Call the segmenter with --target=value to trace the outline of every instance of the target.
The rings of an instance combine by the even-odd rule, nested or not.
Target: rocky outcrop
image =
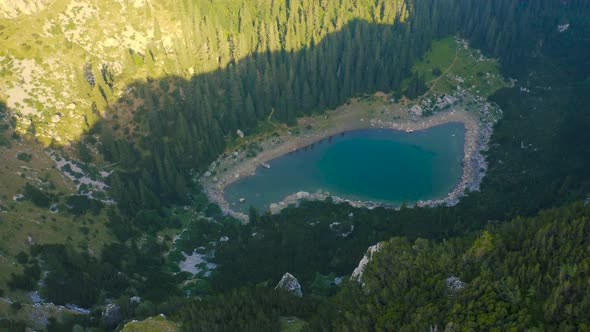
[[[0,18],[15,18],[21,15],[29,15],[38,11],[43,10],[46,6],[52,2],[52,0],[4,0],[0,2]]]
[[[353,272],[350,279],[364,284],[362,281],[362,275],[367,264],[371,261],[373,256],[375,253],[380,251],[383,245],[382,242],[381,242],[368,248],[364,256],[361,260],[358,265]]]
[[[303,295],[302,291],[301,286],[298,281],[294,276],[287,272],[283,276],[275,288],[276,289],[282,289],[290,292],[300,297]]]
[[[107,304],[102,314],[102,320],[104,325],[107,326],[112,327],[110,326],[115,326],[121,321],[122,317],[121,313],[121,309],[119,305],[112,303],[111,304]]]
[[[457,276],[451,276],[445,279],[447,288],[452,292],[456,292],[466,286],[466,283],[460,280]]]

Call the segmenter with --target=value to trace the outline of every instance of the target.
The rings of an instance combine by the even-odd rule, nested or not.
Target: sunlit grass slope
[[[453,37],[449,37],[433,42],[431,50],[421,59],[413,65],[412,72],[425,81],[430,94],[448,94],[461,89],[485,99],[499,89],[508,86],[500,72],[500,65],[496,59],[484,57],[479,50],[470,48],[466,40]],[[402,83],[402,90],[410,84],[410,77]]]
[[[188,77],[225,67],[229,63],[256,52],[283,50],[297,50],[320,40],[328,34],[339,30],[350,20],[358,18],[378,23],[393,23],[396,19],[405,20],[409,14],[404,1],[343,0],[338,6],[312,1],[307,3],[258,0],[254,1],[218,1],[108,0],[101,1],[81,0],[56,0],[41,11],[11,19],[0,19],[0,97],[15,114],[18,133],[28,133],[45,144],[55,143],[61,145],[77,139],[103,115],[109,104],[125,93],[126,85],[134,81],[173,75]]]

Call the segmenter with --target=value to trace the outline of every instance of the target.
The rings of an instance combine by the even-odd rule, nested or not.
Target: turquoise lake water
[[[235,211],[247,212],[250,204],[264,212],[271,203],[277,203],[288,195],[301,191],[314,192],[323,191],[347,199],[377,202],[394,205],[400,205],[404,202],[411,204],[419,200],[444,198],[461,177],[464,152],[465,129],[463,123],[449,123],[427,129],[410,133],[388,129],[367,129],[351,131],[335,135],[270,161],[271,169],[258,167],[255,175],[242,178],[225,188],[225,197]],[[246,198],[245,203],[239,203],[240,198]]]

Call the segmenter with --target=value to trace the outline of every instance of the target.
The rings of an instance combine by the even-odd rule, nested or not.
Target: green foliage
[[[0,146],[9,147],[10,147],[10,139],[3,133],[7,132],[10,127],[9,122],[6,118],[6,106],[4,102],[0,100]]]
[[[81,253],[71,247],[62,245],[45,245],[32,247],[31,254],[42,259],[44,268],[47,272],[40,292],[43,297],[56,304],[74,303],[84,307],[88,307],[96,303],[101,290],[110,293],[120,291],[126,282],[122,276],[117,275],[113,268],[99,264],[96,258],[89,256],[86,252]]]
[[[30,256],[26,253],[22,251],[15,256],[19,264],[24,264],[28,263],[29,257]]]
[[[27,153],[18,153],[16,158],[22,161],[28,162],[32,160],[32,155],[31,155]]]
[[[60,316],[59,319],[52,317],[48,319],[47,332],[75,332],[79,331],[88,332],[102,332],[106,330],[102,326],[97,328],[91,326],[99,326],[101,325],[96,323],[100,322],[100,312],[93,311],[91,315],[77,314],[65,313]],[[83,327],[88,326],[87,329]]]
[[[445,94],[454,93],[458,87],[474,95],[486,98],[498,90],[509,85],[504,80],[500,70],[500,63],[493,58],[485,57],[478,49],[474,49],[465,45],[469,41],[450,36],[440,40],[434,41],[431,48],[422,59],[415,62],[412,67],[413,78],[404,80],[401,85],[402,90],[416,85],[416,77],[420,77],[426,81],[426,85],[432,88],[432,94]]]
[[[120,294],[124,290],[130,291],[136,294],[141,294],[142,299],[152,301],[158,303],[168,298],[179,294],[178,285],[181,280],[185,280],[180,276],[175,276],[168,270],[164,254],[170,250],[166,245],[153,236],[145,236],[140,247],[135,240],[127,244],[113,244],[106,246],[103,250],[101,257],[101,261],[103,268],[107,268],[111,267],[125,276],[124,280],[129,281],[131,284],[124,283],[121,288],[118,288],[116,294]],[[126,289],[129,286],[133,287]]]
[[[36,245],[31,248],[31,255],[40,259],[43,263],[43,269],[47,272],[40,290],[43,297],[57,304],[73,303],[85,307],[89,307],[96,303],[101,295],[116,298],[126,291],[133,292],[139,292],[145,300],[153,300],[160,301],[175,294],[176,282],[173,276],[165,270],[163,255],[166,246],[156,242],[154,238],[147,238],[143,246],[138,247],[136,242],[128,246],[117,244],[105,246],[100,259],[90,256],[84,251],[80,251],[69,246],[59,245]],[[36,261],[31,265],[36,269],[35,274],[30,277],[31,281],[23,286],[33,285],[28,290],[34,289],[41,273]],[[25,269],[25,275],[14,280],[24,283],[24,278],[32,274]],[[16,283],[14,287],[24,288]]]
[[[6,105],[4,101],[0,101],[0,121],[3,121],[6,113],[7,109]]]
[[[0,133],[0,146],[9,147],[10,147],[10,139],[6,137]]]
[[[221,216],[222,212],[220,207],[217,204],[213,203],[209,203],[205,211],[205,214],[209,217],[217,218]]]
[[[47,208],[49,207],[52,200],[52,196],[38,188],[34,186],[27,182],[23,190],[23,195],[32,202],[36,205],[40,207]]]
[[[469,249],[466,254],[466,258],[471,259],[479,259],[493,251],[494,248],[492,235],[486,229],[481,236],[477,238],[473,245]]]
[[[16,301],[14,301],[10,306],[12,311],[14,312],[18,312],[21,308],[22,310],[22,304],[20,302]]]
[[[30,264],[25,266],[22,274],[16,274],[12,273],[11,278],[8,282],[8,285],[11,290],[18,289],[29,291],[32,291],[36,289],[37,283],[41,275],[41,271],[37,261],[34,260],[30,262]]]
[[[276,331],[281,327],[280,316],[286,316],[309,317],[316,304],[312,300],[299,298],[285,291],[275,290],[262,287],[236,290],[213,298],[207,298],[192,301],[182,308],[180,315],[182,322],[183,330],[188,331]]]
[[[575,246],[571,243],[583,243],[590,234],[590,209],[579,202],[561,208],[547,211],[528,219],[519,218],[501,225],[488,228],[476,242],[480,246],[494,238],[497,245],[488,249],[489,253],[476,262],[462,260],[463,252],[472,252],[469,237],[452,238],[440,243],[421,240],[413,244],[405,238],[394,238],[388,241],[365,270],[362,278],[364,287],[354,283],[348,284],[343,292],[325,306],[338,308],[332,321],[331,329],[338,330],[345,328],[359,331],[373,328],[387,330],[411,331],[427,329],[431,326],[445,327],[452,326],[464,330],[525,329],[541,326],[548,330],[582,330],[590,323],[590,319],[586,314],[590,309],[590,301],[586,295],[590,290],[587,280],[590,264],[588,248]],[[446,284],[446,278],[457,275],[465,283],[463,288],[452,290]],[[325,330],[326,315],[318,315],[312,326],[319,330]]]
[[[177,326],[174,322],[166,320],[166,318],[161,316],[157,316],[155,317],[151,317],[143,321],[134,321],[126,324],[120,332],[159,332],[164,331],[169,332],[173,332],[178,330]]]
[[[307,323],[304,321],[296,317],[281,317],[280,320],[281,326],[280,331],[283,332],[296,332],[305,331],[308,327]]]
[[[113,234],[119,241],[124,242],[133,237],[138,235],[139,233],[132,223],[132,220],[128,218],[122,218],[114,209],[110,209],[107,211],[108,219],[108,223],[107,225]]]
[[[66,204],[70,212],[76,216],[80,216],[90,211],[94,216],[98,214],[104,206],[102,202],[92,199],[91,199],[84,195],[71,195],[66,200]]]
[[[93,161],[93,157],[91,152],[87,145],[82,142],[77,143],[78,151],[78,156],[80,160],[81,161],[85,163],[89,163]]]
[[[177,228],[181,226],[180,220],[174,216],[170,216],[166,211],[162,210],[145,209],[138,211],[133,221],[137,226],[142,228],[143,232],[154,233],[158,230],[164,227]]]
[[[132,61],[134,65],[139,67],[140,66],[145,62],[145,56],[142,54],[137,52],[130,48],[129,50],[128,50],[131,57]]]
[[[23,332],[27,331],[27,325],[25,322],[19,321],[15,321],[4,318],[0,318],[0,331],[3,332]]]
[[[310,286],[312,294],[318,296],[323,296],[325,297],[333,294],[336,290],[334,281],[336,277],[334,273],[331,273],[327,275],[323,275],[319,273],[316,273],[314,278]]]
[[[407,88],[404,92],[404,95],[411,99],[415,99],[419,96],[425,93],[427,90],[425,83],[424,78],[415,74],[411,79]]]

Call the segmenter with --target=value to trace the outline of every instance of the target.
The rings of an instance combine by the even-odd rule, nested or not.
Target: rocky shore
[[[271,160],[280,156],[336,134],[356,129],[383,128],[401,130],[409,132],[423,130],[446,123],[457,122],[463,123],[466,129],[464,148],[463,173],[457,185],[443,199],[419,201],[415,204],[419,206],[455,205],[466,191],[477,191],[488,167],[481,152],[487,150],[494,125],[501,116],[500,108],[479,97],[463,92],[458,92],[451,96],[445,95],[423,101],[419,104],[407,104],[388,102],[382,102],[377,106],[358,101],[314,118],[302,119],[299,128],[311,128],[299,134],[289,131],[261,140],[250,139],[263,150],[254,157],[248,157],[246,151],[233,151],[220,156],[198,180],[202,185],[209,200],[218,204],[224,213],[228,214],[244,222],[248,222],[248,216],[232,209],[230,203],[225,200],[223,192],[225,187],[245,176],[253,175],[257,167],[272,167]],[[324,200],[330,196],[335,203],[346,202],[356,207],[374,208],[378,206],[389,208],[398,207],[378,202],[356,201],[334,196],[327,192],[314,193],[298,192],[286,197],[281,201],[270,205],[270,213],[275,213],[292,204],[297,205],[300,200]],[[434,114],[429,116],[423,116],[427,111]]]

